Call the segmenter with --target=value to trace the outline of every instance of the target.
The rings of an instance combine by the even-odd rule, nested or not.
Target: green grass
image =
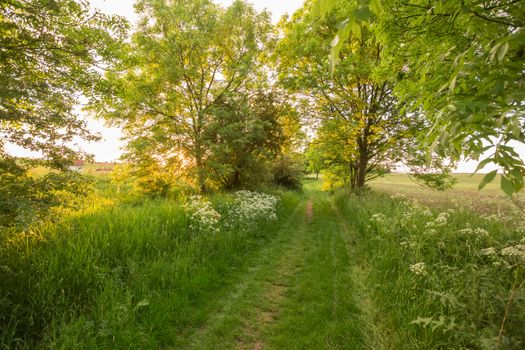
[[[274,236],[298,202],[297,195],[284,193],[279,213],[281,221],[261,223],[248,232],[223,229],[219,234],[194,233],[189,230],[186,215],[180,204],[170,201],[147,201],[136,206],[124,205],[106,208],[96,212],[71,218],[56,224],[44,226],[29,233],[3,237],[0,254],[1,293],[0,306],[0,342],[4,348],[139,348],[155,348],[176,344],[181,334],[205,321],[209,310],[254,254]]]
[[[209,314],[207,324],[194,330],[177,348],[202,349],[236,349],[240,348],[293,349],[311,348],[316,349],[354,349],[363,347],[359,318],[359,313],[354,300],[350,266],[352,259],[344,242],[338,222],[333,220],[334,210],[326,195],[312,190],[314,183],[306,185],[305,198],[295,212],[290,215],[287,223],[283,225],[273,241],[269,242],[250,263],[250,267],[245,271],[238,281],[221,300],[221,304]]]
[[[444,191],[436,191],[420,185],[416,183],[406,174],[389,174],[385,176],[372,181],[369,185],[374,190],[408,198],[418,201],[419,203],[444,210],[448,208],[459,208],[468,209],[474,212],[490,215],[495,214],[507,215],[505,213],[515,214],[517,209],[523,211],[525,208],[525,199],[523,191],[515,195],[511,198],[504,194],[499,187],[499,178],[485,186],[482,190],[478,190],[478,185],[485,174],[452,174],[456,177],[457,182],[452,189]]]
[[[520,349],[525,342],[525,258],[501,254],[505,248],[524,244],[525,224],[523,212],[509,199],[489,189],[480,193],[464,178],[462,188],[445,193],[423,190],[400,175],[391,175],[371,186],[376,189],[357,197],[341,190],[333,194],[321,191],[322,181],[306,180],[303,193],[273,192],[282,198],[277,221],[248,222],[248,231],[235,225],[223,226],[216,233],[190,230],[190,219],[183,206],[184,195],[177,200],[143,200],[100,205],[71,214],[60,222],[41,225],[28,232],[4,233],[0,247],[0,341],[3,348],[212,349],[264,348],[271,349],[430,349],[438,348]],[[232,204],[231,194],[216,194],[210,198],[214,208],[227,217]],[[413,271],[417,263],[424,263],[423,274]],[[484,254],[482,250],[493,247],[494,254]]]
[[[376,186],[381,186],[385,188],[390,187],[390,188],[400,186],[403,188],[417,188],[421,189],[422,187],[413,181],[407,174],[399,173],[392,173],[376,179],[372,183]],[[463,191],[473,191],[477,192],[478,186],[485,174],[475,174],[457,173],[452,175],[458,181],[450,192]],[[483,193],[500,193],[500,185],[499,174],[495,179],[495,180],[485,186],[482,190]]]
[[[278,319],[266,329],[267,348],[272,349],[356,349],[363,348],[363,330],[360,324],[360,312],[355,301],[355,288],[350,267],[355,263],[354,258],[347,249],[336,215],[329,200],[325,195],[317,193],[313,195],[313,215],[303,232],[301,256],[303,260],[295,274],[290,278],[287,296],[281,307],[283,310]]]
[[[435,220],[440,213],[439,209],[426,210],[424,206],[383,194],[372,192],[361,198],[341,192],[336,195],[336,202],[356,240],[355,255],[365,284],[375,308],[381,310],[382,318],[372,322],[371,328],[386,328],[394,343],[390,348],[417,349],[446,348],[507,349],[520,349],[525,341],[525,313],[524,262],[516,257],[502,256],[499,252],[505,247],[518,245],[525,232],[522,220],[515,216],[513,224],[493,218],[483,217],[467,208],[450,210],[445,223],[437,224]],[[410,270],[417,263],[424,263],[426,273],[419,275]],[[493,255],[484,255],[482,250],[493,246],[498,253]]]

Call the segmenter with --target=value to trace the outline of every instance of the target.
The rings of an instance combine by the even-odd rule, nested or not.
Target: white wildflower
[[[385,222],[386,222],[386,216],[384,214],[380,213],[375,213],[377,214],[373,214],[371,218],[371,221],[377,223],[377,224],[381,224]]]
[[[421,214],[424,216],[428,216],[431,217],[433,215],[431,211],[427,208],[425,208],[422,212],[421,210]]]
[[[525,261],[525,244],[516,244],[518,245],[510,246],[506,247],[501,250],[500,253],[502,256],[511,257],[516,257],[524,261]]]
[[[443,212],[438,215],[438,216],[434,221],[434,225],[437,226],[437,227],[446,225],[449,217],[451,215],[447,212]]]
[[[430,229],[425,230],[425,233],[429,235],[433,235],[437,234],[437,230],[432,228],[428,228]]]
[[[481,236],[489,236],[489,232],[486,230],[482,228],[477,228],[474,230],[474,234]]]
[[[229,212],[230,213],[227,225],[231,226],[236,225],[244,229],[246,229],[251,226],[262,220],[277,220],[277,215],[276,211],[280,198],[272,195],[251,191],[243,190],[235,193],[233,195],[235,202]]]
[[[481,251],[482,256],[483,255],[489,256],[493,255],[496,255],[497,253],[496,249],[494,247],[491,247],[483,249]]]
[[[409,270],[413,273],[417,275],[426,275],[427,273],[426,268],[426,264],[423,262],[419,262],[409,266]]]
[[[221,216],[213,207],[211,203],[199,195],[195,195],[190,197],[188,201],[185,205],[185,209],[189,212],[190,216],[190,229],[197,231],[203,231],[214,232],[218,231],[218,226]]]
[[[404,240],[399,243],[401,247],[408,248],[410,248],[411,249],[416,247],[416,242],[408,240]]]
[[[424,226],[427,228],[440,227],[446,225],[449,217],[451,215],[447,212],[442,212],[437,216],[435,220],[427,222],[428,223]]]
[[[463,235],[469,235],[474,233],[475,232],[471,229],[473,228],[468,227],[463,229],[460,229],[458,232]]]

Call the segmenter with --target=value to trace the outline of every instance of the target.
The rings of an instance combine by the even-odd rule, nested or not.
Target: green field
[[[411,177],[406,174],[390,174],[374,180],[370,183],[370,187],[376,190],[417,200],[418,202],[446,209],[451,206],[456,207],[468,208],[473,211],[486,214],[510,211],[512,212],[520,208],[522,211],[525,207],[525,197],[523,191],[515,195],[511,198],[501,191],[498,177],[492,182],[488,184],[482,189],[478,191],[478,186],[485,174],[453,174],[457,181],[453,188],[443,191],[436,191],[423,186],[413,181]]]
[[[377,179],[372,182],[372,186],[379,189],[388,190],[398,190],[402,192],[409,192],[417,190],[428,190],[417,183],[407,174],[395,173],[391,173]],[[457,182],[450,191],[451,193],[466,192],[478,193],[478,186],[485,174],[475,174],[457,173],[452,176],[457,179]],[[495,180],[485,186],[480,192],[484,194],[503,195],[500,189],[499,178],[498,176]]]

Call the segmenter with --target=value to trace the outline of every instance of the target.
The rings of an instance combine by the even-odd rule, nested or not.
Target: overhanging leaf
[[[512,182],[508,179],[506,175],[502,175],[501,178],[501,188],[506,194],[510,196],[515,192],[515,188]]]
[[[478,187],[479,191],[489,183],[494,180],[495,177],[497,173],[497,169],[486,174],[483,178]]]

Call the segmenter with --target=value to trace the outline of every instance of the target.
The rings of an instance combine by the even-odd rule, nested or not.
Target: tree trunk
[[[359,158],[357,166],[357,173],[356,190],[360,190],[364,189],[366,181],[366,176],[368,164],[368,149],[367,151],[365,147],[361,147],[359,154]]]
[[[205,170],[203,164],[202,156],[202,152],[200,148],[201,147],[197,148],[195,156],[198,180],[198,184],[199,190],[202,193],[206,193],[207,189],[206,188],[205,179],[206,181]]]

